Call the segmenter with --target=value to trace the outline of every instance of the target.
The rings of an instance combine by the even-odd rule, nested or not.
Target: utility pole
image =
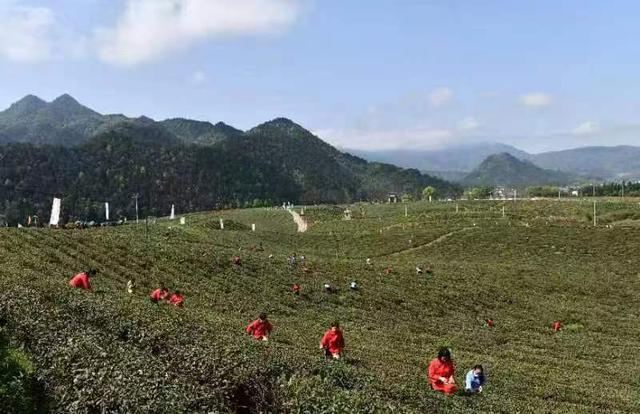
[[[622,198],[624,201],[624,194],[625,186],[625,182],[623,179],[622,184]]]
[[[139,221],[138,206],[138,200],[140,196],[139,193],[135,193],[133,196],[133,197],[135,200],[136,221],[136,223],[137,225]]]
[[[596,195],[595,184],[593,184],[593,197],[597,196]]]
[[[594,200],[593,213],[593,222],[595,228],[597,225],[597,219],[596,200]]]

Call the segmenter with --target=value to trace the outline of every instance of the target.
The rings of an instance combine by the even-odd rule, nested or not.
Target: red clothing
[[[443,362],[436,358],[430,362],[428,369],[428,375],[431,386],[434,390],[444,392],[448,394],[453,394],[457,391],[457,387],[455,384],[445,383],[440,380],[440,376],[446,378],[447,380],[455,374],[455,367],[452,361]]]
[[[553,331],[556,332],[560,331],[562,327],[562,323],[559,321],[555,321],[552,326]]]
[[[294,283],[291,289],[293,293],[298,294],[300,293],[301,287],[296,283],[295,285]]]
[[[246,329],[246,332],[253,335],[257,339],[261,339],[269,336],[273,328],[272,324],[266,320],[257,319],[249,324]]]
[[[487,319],[487,325],[490,329],[491,328],[494,326],[494,322],[493,319]]]
[[[342,354],[343,350],[345,346],[345,342],[343,336],[342,331],[338,329],[334,330],[330,329],[324,335],[321,341],[322,348],[328,349],[331,354]]]
[[[72,287],[77,288],[81,288],[86,290],[90,290],[91,288],[89,279],[89,275],[85,272],[83,272],[76,275],[69,281],[69,285]]]
[[[159,289],[154,290],[150,295],[151,300],[158,302],[167,298],[170,292],[166,289],[157,288]]]
[[[183,307],[184,297],[183,295],[174,293],[174,294],[171,295],[169,299],[169,303],[177,307]]]

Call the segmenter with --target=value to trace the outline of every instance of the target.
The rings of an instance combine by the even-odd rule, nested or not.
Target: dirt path
[[[298,228],[298,232],[302,233],[307,231],[308,227],[308,225],[305,219],[292,209],[289,209],[289,214],[290,212]]]
[[[476,229],[479,227],[466,227],[461,229],[450,232],[441,236],[436,239],[424,244],[414,247],[402,250],[390,254],[387,256],[396,256],[402,254],[411,252],[425,248],[427,248],[440,243],[452,236],[456,234]]]

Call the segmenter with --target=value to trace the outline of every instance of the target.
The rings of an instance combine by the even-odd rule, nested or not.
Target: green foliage
[[[465,194],[467,199],[472,200],[478,200],[487,199],[491,197],[493,191],[493,187],[487,186],[483,186],[479,187],[475,187],[467,190]]]
[[[428,186],[424,188],[422,192],[422,196],[423,200],[432,200],[433,196],[434,198],[437,192],[436,189],[432,186]]]
[[[84,230],[2,229],[0,240],[0,322],[18,350],[24,350],[44,388],[52,412],[407,412],[636,412],[639,330],[632,318],[637,307],[640,233],[633,227],[593,228],[585,218],[591,202],[542,200],[537,202],[463,201],[456,203],[414,203],[406,205],[361,203],[356,205],[305,207],[309,231],[298,235],[290,213],[279,209],[242,209],[188,215],[185,227],[164,219],[148,224]],[[478,362],[486,367],[489,381],[481,398],[446,397],[430,391],[426,382],[426,367],[441,345],[451,347],[458,370],[456,374],[459,384],[466,370]],[[317,343],[332,320],[339,318],[346,338],[346,359],[325,363]],[[186,294],[184,310],[150,303],[147,294],[161,282]],[[276,329],[268,343],[254,341],[242,331],[247,321],[265,310]],[[88,267],[100,268],[92,293],[70,289],[66,283],[73,273]],[[637,208],[637,199],[625,203],[602,200],[598,207],[602,215]],[[307,271],[286,262],[292,252],[306,256]],[[415,275],[415,265],[432,266],[433,275]],[[124,288],[129,278],[136,278],[137,291],[129,296]],[[553,320],[566,321],[560,334],[550,333]],[[324,281],[339,288],[332,296],[321,291]],[[596,367],[598,371],[586,388],[583,375]],[[293,296],[289,289],[295,281],[303,287],[300,296]],[[348,283],[357,279],[362,291],[349,292]],[[242,266],[231,265],[231,256],[241,255]],[[346,207],[353,212],[352,220],[343,220]],[[486,328],[486,318],[495,320],[495,328]],[[221,217],[227,225],[223,232],[217,227]]]
[[[35,372],[35,368],[24,352],[10,346],[9,342],[4,335],[4,331],[0,328],[0,405],[3,413],[27,414],[32,413],[43,412],[46,408],[46,402],[42,390],[34,377]]]
[[[389,193],[408,193],[415,197],[425,185],[432,185],[444,194],[456,195],[459,191],[458,187],[414,170],[366,161],[339,151],[290,120],[278,119],[262,124],[245,133],[226,125],[179,119],[156,122],[147,118],[125,119],[97,114],[68,97],[49,104],[38,101],[17,104],[0,115],[0,139],[2,124],[27,120],[29,128],[39,126],[51,132],[49,141],[44,141],[27,132],[15,132],[21,138],[13,141],[64,144],[68,146],[15,143],[0,146],[0,202],[5,208],[3,221],[12,226],[25,223],[29,214],[47,218],[52,197],[63,197],[63,221],[88,220],[102,221],[104,201],[110,202],[112,218],[135,217],[135,194],[139,194],[140,216],[167,216],[173,203],[179,213],[227,207],[236,208],[278,205],[286,201],[297,203],[341,203],[362,200],[384,200]],[[83,126],[84,138],[73,137],[72,142],[57,141],[55,129],[40,125],[42,113],[55,124],[71,119],[91,123]]]
[[[523,188],[529,186],[551,184],[566,184],[578,181],[578,177],[571,174],[558,171],[546,170],[539,167],[528,161],[522,161],[508,153],[500,153],[488,157],[473,171],[463,179],[463,183],[468,186],[503,186]]]
[[[413,201],[413,197],[412,194],[408,193],[404,193],[401,198],[401,200],[403,203],[407,203]]]

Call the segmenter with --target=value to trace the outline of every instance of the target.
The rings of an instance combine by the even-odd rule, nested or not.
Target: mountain
[[[280,118],[264,123],[244,132],[221,123],[214,125],[205,122],[177,119],[158,122],[146,117],[128,118],[121,115],[98,115],[90,110],[79,108],[67,98],[49,103],[29,97],[10,108],[13,124],[25,123],[19,114],[34,121],[34,114],[46,114],[49,119],[73,119],[77,126],[84,119],[91,132],[75,135],[73,140],[60,140],[59,134],[65,128],[52,128],[50,137],[42,130],[40,135],[23,135],[20,140],[33,139],[33,143],[15,142],[0,145],[0,212],[4,209],[4,220],[11,224],[24,221],[27,215],[37,214],[41,217],[48,215],[52,196],[63,197],[63,220],[82,219],[101,219],[104,201],[110,201],[112,217],[135,216],[133,194],[140,194],[140,205],[142,216],[166,215],[174,203],[178,211],[185,212],[231,207],[278,205],[285,201],[297,203],[343,203],[364,200],[386,200],[388,193],[409,194],[418,198],[425,186],[435,186],[441,196],[454,196],[462,191],[460,187],[418,171],[380,163],[371,163],[336,149],[291,120]]]
[[[175,118],[162,121],[158,123],[184,142],[202,145],[211,145],[230,138],[237,137],[243,134],[243,131],[237,129],[222,122],[219,122],[214,125],[209,122],[192,120],[181,118]]]
[[[70,96],[65,94],[48,103],[33,95],[29,95],[12,105],[6,110],[0,113],[0,143],[15,142],[25,142],[41,144],[68,145],[74,145],[83,142],[97,130],[107,120],[100,114],[80,104]]]
[[[597,147],[586,147],[560,151],[549,152],[528,156],[529,160],[542,167],[551,169],[612,179],[640,179],[640,147],[630,146],[618,146],[610,147],[601,146]]]
[[[499,153],[488,157],[473,171],[466,176],[462,181],[466,186],[490,186],[523,187],[538,185],[562,185],[571,183],[577,180],[578,178],[568,173],[557,171],[543,169],[526,160],[521,160],[508,153]]]
[[[407,168],[416,168],[422,171],[447,171],[470,172],[475,168],[487,157],[493,154],[507,152],[519,158],[525,158],[529,154],[511,146],[498,143],[474,143],[457,145],[435,150],[417,150],[413,149],[403,150],[370,151],[358,150],[346,150],[368,160],[388,163]]]

